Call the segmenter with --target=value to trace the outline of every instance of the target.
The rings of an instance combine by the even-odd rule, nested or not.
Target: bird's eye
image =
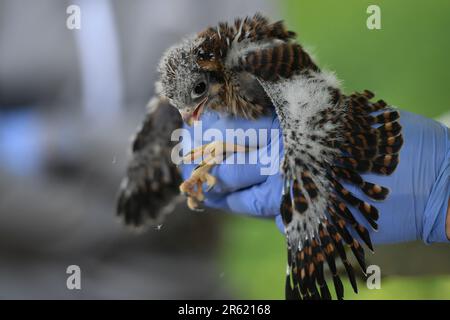
[[[194,87],[192,91],[192,96],[193,98],[197,98],[201,96],[206,92],[207,86],[206,82],[202,81],[200,82],[198,82]]]

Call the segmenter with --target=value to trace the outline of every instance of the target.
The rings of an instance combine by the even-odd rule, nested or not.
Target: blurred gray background
[[[182,206],[159,231],[152,229],[138,236],[124,228],[115,218],[115,195],[126,165],[129,139],[144,115],[146,103],[152,95],[157,63],[162,51],[188,33],[199,30],[220,20],[253,13],[258,10],[276,17],[270,4],[260,0],[231,1],[173,0],[169,1],[129,0],[86,0],[70,1],[48,0],[0,0],[0,298],[78,299],[129,298],[139,299],[160,298],[223,298],[232,297],[223,282],[217,260],[217,250],[220,237],[220,215],[191,213]],[[79,265],[82,273],[82,290],[69,291],[66,287],[66,267],[73,264]],[[81,7],[81,30],[70,30],[66,28],[67,8],[71,3]]]

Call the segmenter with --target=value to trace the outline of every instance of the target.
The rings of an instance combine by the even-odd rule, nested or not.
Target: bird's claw
[[[206,183],[208,192],[216,183],[216,178],[207,172],[212,168],[212,165],[201,165],[192,172],[191,176],[180,185],[180,192],[188,198],[187,202],[189,209],[198,211],[199,207],[199,204],[203,202],[205,198],[203,190],[203,183]]]
[[[230,153],[243,152],[247,152],[248,148],[244,146],[233,144],[229,144],[222,141],[217,141],[198,147],[192,150],[183,157],[182,163],[191,163],[200,158],[202,158],[202,160],[192,172],[191,176],[180,185],[180,189],[181,193],[187,196],[187,205],[192,210],[198,211],[204,209],[199,209],[199,204],[203,202],[205,198],[202,186],[204,182],[206,185],[206,192],[211,190],[217,182],[216,178],[209,173],[210,169],[215,165],[221,163],[226,155]]]
[[[189,196],[187,198],[187,204],[190,210],[200,212],[204,211],[204,209],[205,208],[198,206],[204,202],[202,201],[198,201],[194,198]]]

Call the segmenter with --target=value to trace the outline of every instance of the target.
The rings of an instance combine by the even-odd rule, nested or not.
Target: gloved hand
[[[382,176],[374,174],[362,174],[365,180],[388,187],[390,191],[388,198],[381,202],[372,201],[353,185],[344,183],[344,186],[358,197],[376,206],[380,210],[379,231],[373,231],[357,209],[350,207],[356,219],[367,227],[374,243],[392,243],[422,239],[425,243],[438,242],[449,242],[445,230],[445,224],[450,188],[450,132],[447,127],[435,121],[402,110],[400,121],[403,128],[404,145],[400,154],[400,162],[395,172],[390,176]],[[259,217],[274,217],[279,229],[284,233],[284,228],[279,211],[282,188],[282,179],[279,172],[273,175],[260,174],[264,164],[222,164],[213,168],[211,172],[217,179],[217,184],[207,193],[204,205]],[[193,139],[193,131],[201,125],[204,133],[208,128],[214,128],[225,137],[226,129],[280,129],[279,123],[274,113],[255,122],[209,112],[203,115],[200,122],[193,127],[184,127],[191,135],[184,145],[186,152],[195,146],[211,142],[207,139],[202,141],[201,134]],[[271,139],[263,149],[267,149],[268,154],[274,149],[280,162],[282,158],[282,143],[280,135],[277,139]],[[195,165],[182,165],[183,178],[188,178]],[[272,166],[279,164],[274,157]]]

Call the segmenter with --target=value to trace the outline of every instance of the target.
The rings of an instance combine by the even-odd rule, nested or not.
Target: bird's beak
[[[193,110],[192,112],[181,112],[182,120],[190,126],[195,122],[193,121],[198,121],[203,111],[205,105],[208,99],[208,97],[205,97]]]

